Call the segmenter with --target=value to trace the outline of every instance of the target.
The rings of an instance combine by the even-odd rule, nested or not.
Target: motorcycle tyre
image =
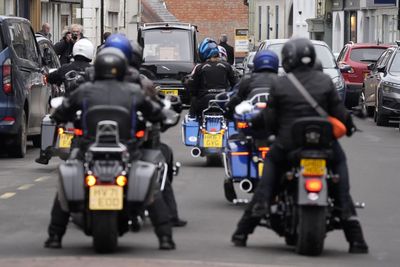
[[[217,154],[218,155],[207,155],[206,158],[206,164],[207,166],[211,166],[218,167],[222,165],[222,161],[221,156]]]
[[[321,254],[323,250],[325,235],[326,237],[326,207],[314,206],[299,206],[299,219],[297,231],[297,237],[296,252],[301,255],[316,256]]]
[[[94,211],[92,214],[92,226],[93,246],[96,252],[101,253],[111,253],[115,251],[117,247],[118,243],[118,228],[117,213],[113,211]]]

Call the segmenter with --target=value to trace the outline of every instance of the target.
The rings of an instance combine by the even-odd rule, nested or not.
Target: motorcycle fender
[[[43,119],[41,125],[41,150],[45,150],[49,148],[49,147],[52,148],[53,146],[56,129],[56,123],[50,119],[50,115],[48,113]]]
[[[305,188],[305,182],[307,178],[300,175],[299,179],[298,190],[298,205],[302,205],[323,206],[328,206],[328,191],[326,177],[322,177],[321,179],[322,183],[322,188],[320,192],[316,193],[312,193],[308,192]]]
[[[149,197],[154,188],[155,181],[158,173],[156,165],[152,163],[141,161],[132,161],[129,175],[129,179],[127,191],[127,202],[146,202],[148,197]]]
[[[71,211],[69,212],[79,211],[84,205],[85,197],[84,174],[84,169],[82,161],[75,160],[71,160],[61,164],[58,169],[59,174],[58,187],[58,195],[62,209],[65,211]]]

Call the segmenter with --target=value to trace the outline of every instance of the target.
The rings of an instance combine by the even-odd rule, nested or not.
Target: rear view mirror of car
[[[385,72],[385,66],[379,66],[378,68],[377,66],[377,71],[380,72]]]
[[[343,73],[347,73],[351,71],[352,69],[350,65],[341,65],[340,67],[340,71]]]
[[[248,62],[247,67],[252,70],[254,68],[254,64],[253,63],[249,63]]]

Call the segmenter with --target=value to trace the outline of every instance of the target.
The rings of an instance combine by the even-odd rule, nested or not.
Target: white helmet
[[[219,55],[222,60],[227,61],[227,53],[225,48],[221,46],[218,46],[219,54]]]
[[[85,38],[79,40],[74,44],[72,54],[74,57],[78,55],[80,55],[90,60],[92,60],[94,56],[94,46],[92,43],[92,42]]]

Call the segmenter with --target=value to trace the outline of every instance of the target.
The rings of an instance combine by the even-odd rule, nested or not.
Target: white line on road
[[[26,184],[24,185],[23,185],[17,188],[19,190],[26,190],[32,187],[33,186],[35,185],[33,184]]]
[[[12,197],[17,193],[12,192],[8,192],[6,193],[5,193],[1,195],[0,194],[0,199],[7,199]]]
[[[40,177],[34,180],[36,182],[40,182],[50,179],[50,177],[48,176],[42,176],[44,177]]]

